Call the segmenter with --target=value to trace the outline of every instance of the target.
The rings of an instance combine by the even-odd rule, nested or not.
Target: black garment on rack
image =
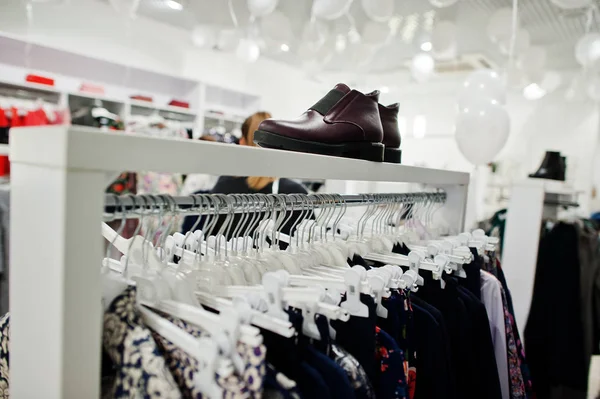
[[[303,398],[324,398],[328,399],[332,398],[329,388],[321,374],[307,363],[304,358],[302,348],[298,344],[296,337],[286,338],[265,329],[261,329],[261,333],[264,345],[268,348],[266,358],[267,362],[271,363],[277,370],[295,381]],[[296,331],[302,331],[302,326],[303,318],[301,312],[291,309],[287,311],[289,319]]]
[[[471,302],[465,303],[463,296],[458,290],[458,284],[451,277],[445,276],[446,286],[443,290],[439,281],[434,280],[430,271],[419,271],[426,282],[415,295],[437,308],[444,318],[450,340],[451,356],[451,361],[456,371],[456,393],[462,398],[471,398],[475,399],[484,398],[501,398],[500,387],[497,374],[495,381],[490,381],[480,369],[479,358],[474,352],[487,350],[494,360],[493,364],[495,367],[494,348],[478,347],[480,339],[474,336],[474,331],[482,331],[477,326],[473,328],[473,322],[478,323],[471,313],[473,304]],[[491,383],[491,387],[487,388],[481,385],[485,383]],[[486,315],[486,326],[488,321]]]
[[[585,398],[587,387],[588,364],[584,351],[584,339],[581,307],[579,241],[578,231],[574,225],[560,222],[542,236],[539,247],[531,306],[524,334],[526,351],[534,388],[538,398]]]
[[[471,323],[472,332],[473,346],[478,349],[473,351],[474,359],[477,365],[478,377],[473,380],[478,385],[481,397],[501,399],[501,387],[499,378],[492,337],[489,325],[489,321],[485,307],[480,300],[473,295],[469,290],[464,287],[458,286],[457,290],[467,309]],[[453,278],[449,281],[455,281]]]
[[[417,355],[415,364],[416,376],[415,399],[426,399],[430,398],[443,399],[457,398],[454,383],[455,377],[450,358],[448,338],[445,330],[445,326],[438,323],[433,315],[417,304],[422,300],[412,297],[417,300],[412,303],[414,319],[414,334]]]
[[[332,327],[336,330],[336,343],[356,358],[356,359],[363,368],[369,379],[372,382],[376,381],[377,376],[376,369],[375,348],[375,338],[377,322],[376,309],[376,305],[374,299],[369,295],[361,294],[360,299],[362,303],[366,304],[369,309],[369,317],[361,317],[351,316],[347,322],[336,320],[331,322]]]
[[[463,268],[466,273],[467,278],[461,278],[459,281],[461,285],[469,290],[477,299],[481,300],[481,296],[480,271],[482,268],[484,260],[482,256],[478,255],[476,248],[470,248],[471,252],[475,258],[471,263],[463,265]]]

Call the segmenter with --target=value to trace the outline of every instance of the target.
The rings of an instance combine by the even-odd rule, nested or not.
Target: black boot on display
[[[566,158],[565,156],[561,156],[561,172],[559,175],[559,180],[562,181],[566,181]]]
[[[532,178],[537,178],[550,179],[555,180],[564,181],[565,168],[565,164],[559,152],[547,151],[545,155],[544,159],[541,165],[535,173],[528,175]]]

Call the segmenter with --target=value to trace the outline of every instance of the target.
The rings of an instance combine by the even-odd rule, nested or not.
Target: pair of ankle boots
[[[566,173],[566,157],[561,156],[560,152],[547,151],[541,165],[535,173],[529,175],[529,177],[534,178],[539,178],[555,180],[560,181],[565,181]]]
[[[399,103],[385,106],[379,103],[379,90],[364,94],[340,83],[298,118],[294,120],[282,120],[268,119],[262,122],[254,134],[254,142],[261,147],[281,149],[285,150],[354,158],[380,162],[401,163],[401,140],[398,123]]]

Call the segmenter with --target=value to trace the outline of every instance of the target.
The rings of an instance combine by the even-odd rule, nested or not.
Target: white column
[[[527,180],[512,187],[508,209],[504,237],[502,260],[502,265],[513,300],[516,320],[522,337],[531,302],[537,260],[545,192],[543,181]]]
[[[100,389],[101,311],[101,286],[99,276],[102,244],[99,223],[102,217],[104,174],[100,172],[70,171],[63,167],[42,167],[17,162],[12,164],[11,189],[11,239],[10,246],[11,260],[10,287],[10,394],[13,399],[45,398],[50,399],[75,398],[98,398]]]

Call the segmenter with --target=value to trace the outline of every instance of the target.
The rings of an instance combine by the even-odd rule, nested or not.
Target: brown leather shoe
[[[376,92],[366,95],[350,88],[344,84],[338,84],[326,95],[297,119],[288,121],[282,120],[267,119],[260,124],[254,135],[254,142],[261,147],[274,148],[295,151],[362,159],[381,162],[384,154],[383,131],[377,101],[372,98],[380,93]]]
[[[401,138],[398,122],[399,102],[386,106],[378,103],[379,110],[384,136],[382,142],[385,146],[384,162],[395,163],[401,163],[401,159],[402,151],[400,150]]]

